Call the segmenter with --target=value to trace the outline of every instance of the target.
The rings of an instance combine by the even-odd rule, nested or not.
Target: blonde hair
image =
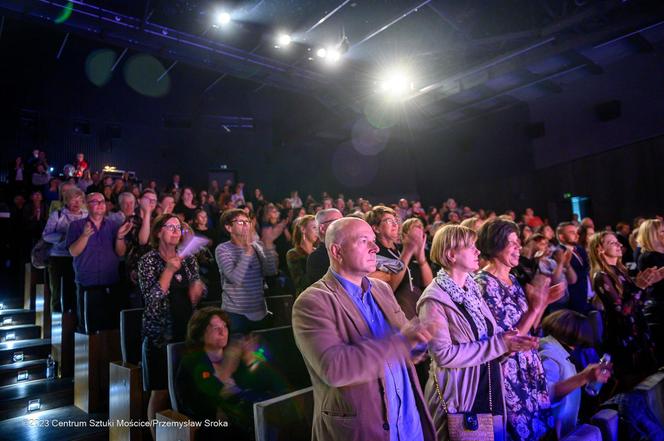
[[[473,216],[462,221],[460,225],[472,229],[473,231],[477,231],[479,229],[477,224],[480,219],[476,216]]]
[[[292,227],[292,243],[295,248],[300,247],[302,242],[304,238],[303,229],[306,228],[307,224],[311,222],[315,222],[315,218],[314,215],[305,215],[298,218],[294,220]]]
[[[647,219],[639,227],[637,241],[638,243],[644,251],[655,252],[662,252],[664,249],[664,245],[658,236],[658,231],[662,226],[662,221],[658,219]]]
[[[76,198],[77,197],[81,197],[81,198],[84,203],[85,199],[85,195],[83,191],[78,188],[71,188],[64,192],[63,197],[63,202],[66,206],[71,200]]]
[[[451,269],[452,263],[448,256],[448,251],[461,249],[471,245],[477,240],[477,233],[470,228],[459,225],[450,224],[444,226],[437,231],[434,237],[430,253],[430,259],[434,262],[440,265],[447,270]]]
[[[402,237],[403,237],[408,234],[411,229],[419,225],[420,227],[424,228],[424,226],[422,222],[419,218],[410,218],[405,221],[404,222],[401,227],[401,233]]]

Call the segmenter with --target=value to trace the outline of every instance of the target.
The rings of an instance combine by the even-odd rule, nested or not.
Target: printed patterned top
[[[530,441],[546,439],[553,434],[554,421],[550,406],[550,399],[547,391],[546,380],[541,360],[537,350],[512,353],[502,365],[503,370],[508,433],[509,439]],[[475,278],[482,290],[484,299],[492,312],[498,326],[505,332],[516,327],[521,318],[528,310],[528,303],[524,292],[514,276],[510,275],[512,286],[506,286],[493,275],[485,271],[480,271]]]

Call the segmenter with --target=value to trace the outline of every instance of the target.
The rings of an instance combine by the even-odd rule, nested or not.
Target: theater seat
[[[302,356],[295,343],[292,326],[282,326],[260,330],[253,333],[259,337],[259,352],[263,355],[268,366],[272,371],[279,374],[278,376],[283,382],[281,390],[282,393],[292,392],[306,387],[311,386],[311,380]]]
[[[639,391],[645,393],[647,402],[649,407],[662,426],[664,426],[664,370],[651,375],[634,388],[634,391]]]
[[[601,410],[592,416],[590,423],[600,429],[603,441],[618,441],[618,435],[619,437],[618,428],[619,416],[616,410],[607,408]]]
[[[121,346],[122,358],[123,362],[139,365],[142,358],[142,341],[141,336],[143,308],[137,308],[133,309],[128,309],[120,311],[120,326]]]
[[[602,441],[602,434],[599,428],[595,426],[586,424],[582,424],[576,428],[573,432],[562,438],[561,437],[561,441]]]
[[[256,441],[286,440],[293,441],[307,441],[311,439],[314,400],[312,386],[264,401],[255,403],[253,407],[255,437]]]
[[[168,344],[167,349],[168,371],[168,388],[171,404],[171,409],[177,412],[180,412],[176,395],[176,377],[180,362],[185,349],[185,342],[174,343]]]

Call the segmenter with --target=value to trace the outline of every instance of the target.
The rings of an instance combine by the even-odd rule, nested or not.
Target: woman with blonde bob
[[[458,225],[446,225],[435,233],[430,256],[432,261],[443,267],[425,290],[417,304],[417,309],[420,321],[431,324],[436,331],[428,347],[432,360],[431,371],[424,391],[437,433],[437,440],[449,439],[448,413],[489,413],[493,415],[495,439],[505,439],[505,410],[503,378],[499,360],[504,354],[534,349],[537,345],[537,339],[527,336],[520,336],[517,331],[500,332],[491,312],[483,299],[481,290],[470,274],[479,268],[479,252],[475,245],[477,234],[469,228]]]
[[[659,280],[653,284],[649,291],[649,295],[644,310],[644,314],[654,342],[657,348],[656,352],[658,364],[660,365],[664,364],[664,279],[664,235],[664,222],[659,219],[649,219],[644,221],[639,227],[637,241],[641,248],[641,254],[638,260],[638,270],[642,271],[652,268],[656,269]]]

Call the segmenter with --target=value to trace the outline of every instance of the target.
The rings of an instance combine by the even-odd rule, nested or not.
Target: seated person
[[[592,344],[592,332],[590,324],[584,315],[568,309],[563,309],[552,313],[545,318],[542,325],[545,337],[541,339],[539,353],[541,358],[556,423],[556,431],[559,439],[573,431],[576,427],[581,403],[581,388],[593,382],[606,383],[611,375],[611,364],[590,364],[578,374],[575,366],[570,360],[573,351],[582,346],[588,346]]]
[[[197,440],[223,436],[223,439],[244,439],[252,437],[252,402],[260,401],[281,392],[278,381],[275,381],[258,350],[258,342],[255,336],[251,336],[234,340],[229,343],[229,334],[230,320],[225,312],[215,307],[206,307],[195,311],[189,322],[187,330],[187,351],[181,361],[176,378],[176,396],[181,412],[197,421],[214,420],[228,422],[228,427],[210,428],[203,427],[203,431],[197,433]]]

